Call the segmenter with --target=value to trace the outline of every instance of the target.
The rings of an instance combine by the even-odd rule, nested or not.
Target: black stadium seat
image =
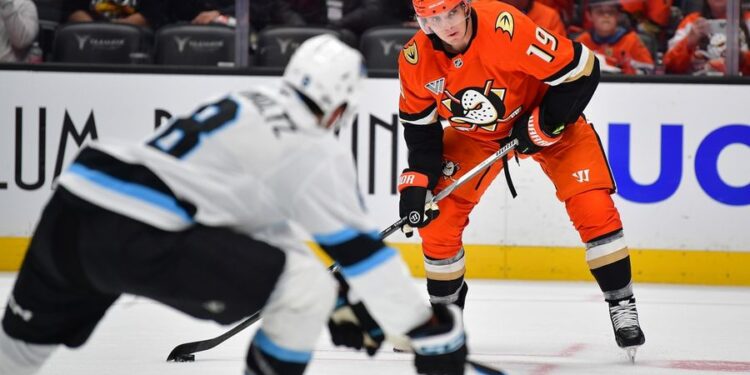
[[[284,68],[287,64],[292,54],[301,43],[312,37],[323,34],[331,34],[341,38],[341,34],[334,30],[325,28],[309,27],[273,27],[262,30],[258,35],[258,50],[255,57],[254,65],[258,66]]]
[[[232,66],[234,62],[235,48],[235,29],[220,25],[197,25],[185,24],[183,25],[169,25],[161,28],[156,34],[156,42],[155,60],[156,64],[177,65],[195,65],[212,66],[223,65]]]
[[[135,54],[142,54],[149,51],[148,32],[136,26],[125,24],[89,22],[90,23],[72,23],[61,26],[55,34],[54,49],[54,61],[77,63],[110,63],[129,64]]]
[[[401,51],[403,47],[416,33],[417,29],[397,26],[383,26],[369,29],[363,33],[360,39],[360,49],[365,59],[368,70],[378,70],[397,71],[398,67],[398,55]]]

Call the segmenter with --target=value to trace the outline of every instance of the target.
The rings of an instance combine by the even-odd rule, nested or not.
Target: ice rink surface
[[[617,374],[693,375],[706,374],[750,374],[750,288],[686,286],[651,284],[635,284],[635,289],[641,323],[646,336],[646,343],[639,351],[634,366],[615,344],[606,306],[594,282],[536,282],[471,280],[465,315],[470,352],[473,359],[499,367],[510,375]],[[107,314],[87,344],[79,350],[59,349],[40,373],[46,375],[199,375],[242,374],[245,352],[255,327],[249,328],[214,349],[196,354],[196,361],[191,363],[166,363],[166,356],[176,344],[215,337],[230,328],[194,319],[147,299],[124,295]],[[386,346],[371,360],[364,354],[332,346],[325,331],[319,341],[307,374],[322,375],[367,374],[413,374],[410,355],[394,353]],[[16,274],[0,272],[0,296],[4,305]]]

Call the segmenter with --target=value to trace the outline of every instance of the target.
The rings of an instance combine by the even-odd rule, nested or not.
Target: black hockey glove
[[[439,209],[436,203],[431,203],[432,194],[427,187],[429,183],[428,176],[420,172],[409,169],[405,169],[399,178],[398,189],[400,193],[399,214],[401,218],[407,217],[407,223],[401,228],[407,238],[413,236],[413,228],[421,228],[428,224],[439,215]]]
[[[329,320],[328,325],[329,330],[333,343],[337,346],[344,346],[360,350],[364,348],[369,356],[374,356],[381,345],[385,338],[381,328],[373,319],[362,302],[356,299],[342,275],[338,271],[334,271],[333,274],[339,282],[339,294],[336,306]]]
[[[539,106],[530,112],[523,114],[513,125],[511,133],[511,137],[518,139],[519,143],[516,149],[516,151],[522,154],[533,154],[545,147],[551,146],[561,139],[562,132],[565,128],[565,124],[545,124],[543,121],[543,116]]]
[[[435,304],[433,308],[433,316],[428,322],[406,334],[410,337],[415,356],[415,364],[418,374],[453,375],[464,375],[467,356],[466,340],[460,308],[454,305],[443,305]]]

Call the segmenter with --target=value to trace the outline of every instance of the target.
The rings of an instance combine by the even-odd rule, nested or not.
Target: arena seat
[[[380,26],[365,31],[360,38],[360,49],[365,59],[368,70],[375,70],[390,71],[394,72],[398,70],[398,54],[402,51],[403,47],[416,33],[417,29],[397,26]]]
[[[58,62],[83,63],[130,64],[135,54],[142,55],[149,52],[149,32],[139,27],[126,24],[90,22],[86,23],[71,23],[60,26],[55,34],[53,60]]]
[[[233,66],[235,51],[235,29],[221,25],[206,25],[176,24],[164,26],[157,31],[155,39],[155,60],[156,64],[175,65],[216,66]]]
[[[254,58],[254,65],[265,67],[285,68],[292,54],[301,43],[312,37],[323,34],[332,34],[347,42],[338,31],[326,28],[308,27],[272,27],[262,30],[258,35],[258,46],[256,54]]]

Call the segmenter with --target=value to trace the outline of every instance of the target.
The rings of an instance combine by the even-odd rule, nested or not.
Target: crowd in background
[[[581,42],[594,51],[599,59],[603,72],[615,74],[671,74],[722,75],[725,69],[724,57],[726,49],[726,0],[503,0],[520,9],[541,26],[551,31]],[[150,30],[157,30],[166,25],[178,23],[236,25],[233,0],[0,0],[0,62],[43,62],[51,53],[51,43],[43,39],[54,38],[54,28],[67,23],[82,22],[108,22],[129,24]],[[387,25],[417,28],[410,0],[250,0],[250,26],[253,34],[270,27],[289,26],[313,26],[345,31],[356,38],[372,27]],[[750,53],[748,49],[750,13],[743,5],[740,17],[740,75],[750,75]]]

